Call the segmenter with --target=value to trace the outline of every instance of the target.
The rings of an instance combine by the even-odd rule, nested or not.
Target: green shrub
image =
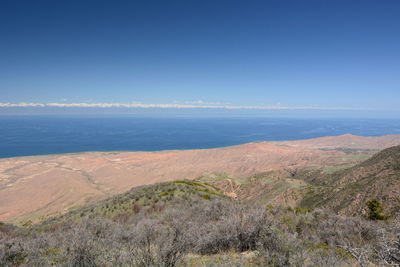
[[[202,198],[209,200],[210,199],[210,195],[206,195],[208,194],[204,195],[201,195]]]
[[[371,199],[366,203],[368,210],[367,209],[368,214],[368,218],[371,220],[385,220],[389,217],[381,212],[383,212],[383,207],[381,203],[376,199]]]
[[[295,208],[295,210],[294,210],[296,214],[303,214],[311,212],[311,209],[305,208]]]

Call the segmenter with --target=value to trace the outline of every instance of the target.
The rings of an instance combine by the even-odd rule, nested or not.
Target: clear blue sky
[[[279,105],[293,107],[306,106],[360,108],[369,108],[389,111],[400,110],[400,1],[393,0],[371,1],[278,0],[264,1],[207,0],[157,1],[53,1],[12,1],[2,0],[0,4],[0,103],[37,102],[77,103],[84,102],[129,103],[133,101],[150,104],[189,103],[200,100],[206,103],[224,103],[228,105]]]

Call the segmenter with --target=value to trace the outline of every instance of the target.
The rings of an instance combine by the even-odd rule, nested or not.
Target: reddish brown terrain
[[[297,148],[314,149],[348,149],[381,150],[390,147],[394,146],[399,145],[399,135],[390,135],[375,137],[368,137],[358,136],[350,134],[346,134],[339,136],[331,136],[311,139],[305,140],[287,141],[275,142],[270,142],[273,144],[288,146]]]
[[[373,152],[364,152],[350,153],[334,149],[343,149],[380,150],[387,147],[400,144],[400,135],[377,137],[362,137],[350,135],[345,135],[334,137],[327,137],[300,141],[252,143],[230,147],[211,149],[150,152],[92,152],[71,154],[12,158],[0,159],[0,221],[20,221],[30,219],[34,220],[46,215],[61,213],[78,206],[101,199],[111,195],[124,192],[135,186],[185,178],[193,178],[212,173],[226,173],[233,177],[248,177],[258,173],[289,168],[293,169],[311,166],[330,166],[334,167],[358,163],[373,154]]]

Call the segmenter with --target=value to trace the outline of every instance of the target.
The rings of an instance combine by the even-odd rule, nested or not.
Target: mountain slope
[[[308,183],[302,180],[292,178],[284,169],[279,171],[275,171],[260,173],[244,178],[237,178],[222,174],[212,174],[198,178],[201,181],[205,181],[216,186],[222,190],[224,194],[233,198],[247,203],[267,205],[268,204],[295,207],[300,199],[303,191],[308,185]]]
[[[329,185],[325,187],[314,187],[310,188],[308,193],[302,201],[300,205],[304,207],[328,207],[341,214],[352,215],[359,215],[364,213],[365,205],[368,200],[375,198],[379,200],[383,205],[387,214],[394,215],[400,213],[400,146],[396,146],[384,150],[378,153],[371,158],[351,168],[328,175],[326,183]]]

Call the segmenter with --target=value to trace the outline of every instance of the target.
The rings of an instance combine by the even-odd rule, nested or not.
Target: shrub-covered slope
[[[334,173],[326,177],[325,186],[315,187],[310,187],[308,192],[300,204],[301,206],[314,208],[317,207],[331,208],[338,213],[350,215],[359,215],[365,212],[365,206],[367,201],[371,199],[376,199],[382,203],[384,207],[384,212],[393,216],[400,214],[400,145],[383,150],[369,159],[351,168]]]
[[[397,236],[400,225],[367,220],[363,218],[345,217],[317,210],[310,212],[305,209],[288,209],[264,204],[259,201],[240,200],[223,195],[222,190],[201,180],[181,180],[134,188],[128,192],[88,206],[80,208],[41,223],[19,228],[4,224],[0,225],[0,266],[157,266],[162,267],[171,266],[356,266],[357,262],[364,266],[392,266],[400,261]]]
[[[7,225],[0,226],[0,266],[157,266],[161,267],[174,266],[349,266],[357,266],[357,262],[365,266],[393,266],[400,257],[397,250],[398,242],[395,235],[399,230],[398,226],[357,218],[345,217],[319,211],[292,210],[257,204],[251,204],[221,196],[216,188],[197,181],[179,181],[132,189],[130,192],[88,207],[82,208],[41,224],[17,229]],[[142,205],[138,210],[132,200]],[[155,208],[155,203],[162,203],[162,208]]]
[[[45,224],[51,224],[57,222],[71,220],[78,221],[86,219],[104,218],[123,221],[143,210],[147,212],[152,212],[156,213],[161,211],[170,206],[183,202],[189,203],[203,199],[207,200],[226,197],[219,188],[207,183],[193,180],[178,180],[175,181],[137,187],[133,188],[127,192],[80,208],[77,208],[63,215],[52,218],[46,221]]]

